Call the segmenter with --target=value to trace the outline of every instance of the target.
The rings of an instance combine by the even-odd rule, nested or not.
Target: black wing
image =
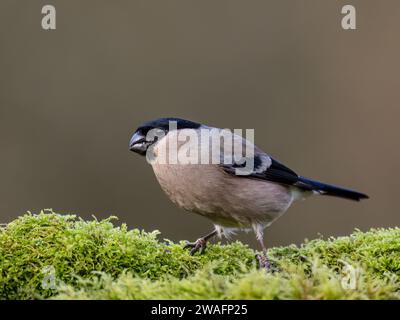
[[[264,180],[286,185],[293,186],[308,190],[313,190],[312,186],[308,185],[304,183],[300,180],[300,176],[290,169],[284,165],[269,156],[257,154],[254,157],[254,170],[248,175],[236,175],[236,169],[245,167],[245,163],[239,164],[234,163],[230,165],[221,165],[224,171],[237,177],[250,178]]]
[[[248,175],[236,175],[236,169],[245,167],[245,163],[240,165],[236,164],[228,165],[222,165],[224,171],[237,177],[251,178],[274,182],[285,185],[298,187],[300,189],[309,191],[313,190],[324,195],[333,196],[358,201],[362,199],[367,199],[368,195],[352,190],[324,183],[299,176],[292,170],[265,154],[256,154],[254,158],[254,170]]]

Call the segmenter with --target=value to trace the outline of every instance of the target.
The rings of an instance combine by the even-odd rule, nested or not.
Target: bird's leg
[[[257,254],[256,257],[259,263],[259,267],[270,271],[271,267],[270,261],[267,254],[267,250],[265,246],[262,238],[258,240],[261,245],[263,253],[261,254]]]
[[[185,246],[184,249],[189,248],[191,248],[190,254],[192,255],[198,251],[201,253],[205,250],[207,243],[208,239],[209,240],[217,234],[217,232],[215,229],[214,231],[198,239],[194,242],[190,243],[189,241]]]

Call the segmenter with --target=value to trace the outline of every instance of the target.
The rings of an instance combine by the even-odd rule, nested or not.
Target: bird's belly
[[[256,223],[266,225],[271,223],[287,210],[293,199],[291,191],[286,187],[274,183],[241,177],[232,176],[222,171],[217,165],[183,165],[153,164],[153,170],[162,188],[171,200],[180,207],[188,211],[197,213],[210,219],[216,224],[227,227],[249,227]]]

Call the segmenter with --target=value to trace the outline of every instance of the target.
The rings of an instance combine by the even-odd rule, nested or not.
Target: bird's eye
[[[137,130],[140,135],[145,136],[146,136],[149,131],[151,128],[147,127],[142,127]]]

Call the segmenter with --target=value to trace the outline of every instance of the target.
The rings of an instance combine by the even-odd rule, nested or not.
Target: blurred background
[[[250,0],[191,1],[181,0],[106,1],[102,0],[52,0],[45,1],[1,0],[0,9],[0,222],[5,223],[28,211],[37,212],[43,208],[52,208],[61,213],[73,213],[85,218],[116,215],[131,228],[159,229],[163,238],[194,240],[212,229],[211,223],[200,216],[186,213],[175,207],[162,192],[149,165],[140,157],[128,151],[128,143],[132,133],[143,121],[164,116],[176,116],[219,127],[234,128],[254,128],[256,144],[302,175],[359,190],[370,195],[371,199],[360,203],[321,197],[297,203],[266,231],[266,245],[284,245],[314,238],[320,233],[326,236],[346,235],[355,229],[396,226],[400,224],[400,214],[397,200],[400,184],[399,116],[400,1],[388,1]],[[41,7],[46,4],[55,5],[57,12],[57,30],[47,32],[41,28]],[[341,29],[341,7],[349,2],[357,8],[357,31]],[[237,237],[256,247],[252,234]]]

